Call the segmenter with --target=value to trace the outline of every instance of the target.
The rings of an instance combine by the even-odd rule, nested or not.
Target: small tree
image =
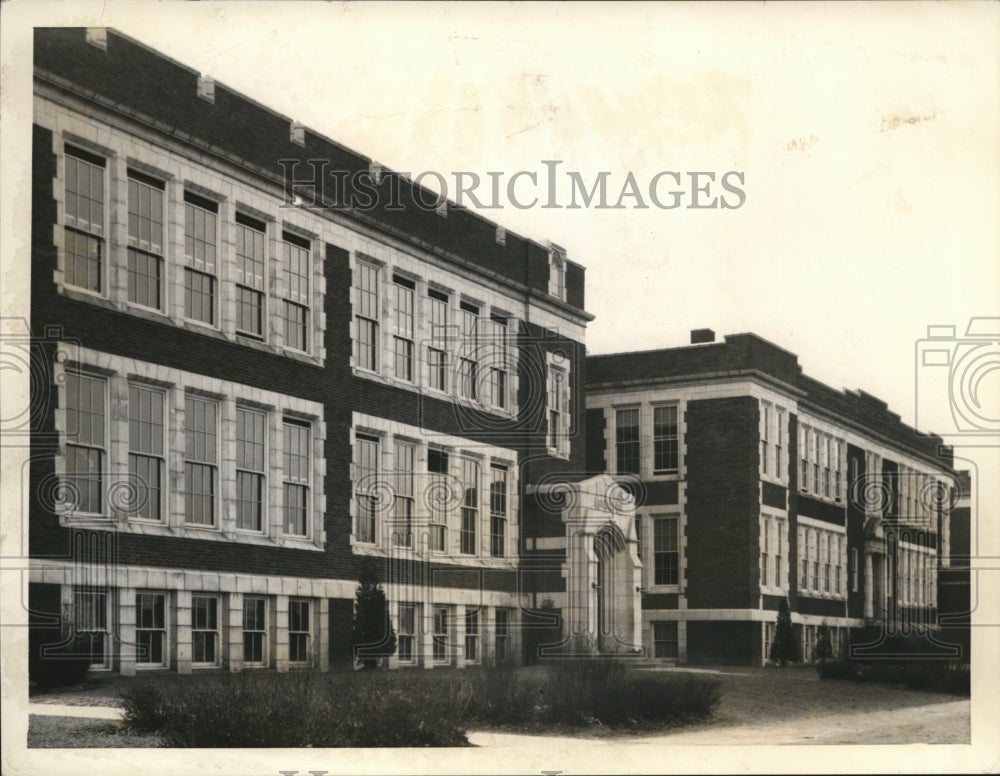
[[[362,564],[356,596],[353,628],[354,656],[361,661],[363,668],[368,669],[377,668],[379,659],[393,655],[397,646],[396,635],[389,616],[387,599],[380,583],[377,562],[372,558],[366,558]]]
[[[789,661],[796,662],[799,658],[799,650],[792,626],[788,604],[786,599],[782,599],[779,605],[774,640],[772,644],[769,656],[771,660],[779,663],[781,667],[785,667]]]

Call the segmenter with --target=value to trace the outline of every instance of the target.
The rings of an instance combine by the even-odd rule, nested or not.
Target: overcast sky
[[[503,172],[500,207],[483,214],[526,237],[556,241],[587,269],[588,348],[597,353],[686,345],[689,329],[709,326],[719,335],[750,330],[798,354],[806,372],[838,388],[862,388],[883,398],[910,423],[914,421],[915,344],[930,324],[955,324],[962,335],[970,315],[997,315],[1000,281],[998,254],[998,60],[996,6],[874,6],[768,5],[464,6],[227,3],[158,6],[157,13],[139,13],[142,4],[107,3],[100,20],[397,171],[441,173],[455,199],[455,172],[470,171],[482,177],[479,198],[489,205],[488,171]],[[545,208],[547,161],[557,161],[557,204],[570,204],[569,170],[589,185],[605,171],[610,206],[633,175],[641,198],[624,197],[621,208]],[[690,172],[711,172],[717,178],[698,202],[724,197],[716,208],[693,209]],[[684,194],[677,209],[658,208],[648,194],[651,180],[663,205],[677,187],[659,171],[679,172]],[[519,170],[537,174],[537,188],[523,175],[514,194],[522,204],[539,195],[539,204],[521,210],[506,199],[506,183]],[[741,208],[721,208],[740,201],[718,184],[728,170],[742,175],[728,180],[746,195]]]

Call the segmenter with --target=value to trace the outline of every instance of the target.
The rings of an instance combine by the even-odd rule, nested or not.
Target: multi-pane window
[[[406,547],[413,547],[413,523],[415,500],[415,490],[414,477],[416,454],[416,448],[412,444],[396,441],[394,447],[395,472],[393,514],[394,525],[392,530],[393,544]]]
[[[639,409],[623,409],[616,412],[616,473],[621,474],[640,474],[640,468]]]
[[[774,476],[780,479],[783,475],[783,442],[785,430],[785,411],[781,408],[775,408],[775,434],[773,442],[774,444]]]
[[[159,310],[162,306],[164,251],[163,243],[164,201],[163,183],[131,170],[128,179],[127,281],[129,302]]]
[[[109,642],[108,605],[107,593],[103,590],[75,590],[74,595],[74,628],[77,639],[86,642],[78,647],[89,652],[91,665],[105,666],[107,662]]]
[[[428,541],[430,551],[445,551],[447,527],[446,529],[447,515],[445,503],[448,499],[435,497],[447,494],[448,455],[445,451],[435,448],[428,448],[427,455],[427,462],[428,472],[432,475],[428,493],[430,520]]]
[[[465,398],[473,399],[477,398],[478,365],[479,307],[467,302],[461,302],[459,310],[462,342],[461,351],[458,363],[459,395]]]
[[[102,514],[102,477],[106,444],[106,408],[105,401],[106,383],[104,379],[77,373],[67,373],[66,378],[66,411],[67,433],[66,456],[66,484],[71,491],[79,513]]]
[[[820,472],[820,466],[821,450],[823,442],[823,436],[819,431],[814,431],[812,437],[814,444],[812,464],[812,479],[813,491],[817,494],[821,493]]]
[[[674,517],[657,517],[653,519],[654,533],[654,585],[677,585],[679,573],[678,528],[678,519]]]
[[[214,401],[188,395],[185,399],[185,483],[184,488],[185,510],[185,521],[190,524],[212,526],[216,525],[216,494],[218,467],[218,404]]]
[[[549,285],[549,294],[562,301],[566,301],[566,269],[565,258],[557,251],[550,252]]]
[[[761,521],[761,554],[760,565],[761,579],[760,581],[762,586],[769,586],[769,548],[770,519],[764,516]]]
[[[508,471],[506,467],[494,465],[491,469],[490,506],[490,525],[491,555],[495,557],[504,557],[506,553],[507,502],[508,494],[507,477]]]
[[[379,468],[378,464],[379,446],[379,439],[358,435],[355,444],[355,460],[357,475],[355,483],[355,499],[357,506],[357,539],[362,542],[374,543],[376,539],[376,480]]]
[[[800,527],[798,533],[798,552],[800,560],[800,570],[799,586],[800,590],[805,590],[808,586],[808,531]]]
[[[497,608],[495,611],[495,658],[497,662],[504,662],[510,659],[511,655],[510,642],[510,610],[506,608]]]
[[[776,538],[774,550],[775,561],[774,562],[774,569],[775,579],[774,586],[780,588],[784,586],[784,578],[782,564],[782,553],[784,538],[784,521],[779,518],[775,520],[776,534]]]
[[[285,419],[283,423],[283,486],[284,508],[284,533],[297,536],[306,536],[308,532],[309,490],[310,478],[310,429],[309,424]]]
[[[842,476],[841,463],[843,451],[843,444],[840,440],[836,441],[834,450],[835,458],[833,463],[834,475],[834,497],[839,501],[842,496]]]
[[[444,606],[438,606],[434,608],[432,645],[434,661],[441,662],[447,660],[448,625],[449,618],[448,607]]]
[[[814,591],[819,591],[819,570],[820,564],[819,559],[820,555],[819,542],[819,533],[816,531],[809,531],[812,535],[812,540],[810,544],[811,548],[811,556],[812,567],[811,586]]]
[[[570,433],[572,425],[570,402],[570,388],[569,361],[564,361],[558,365],[550,360],[547,372],[547,445],[550,453],[568,457],[570,446]]]
[[[448,295],[433,289],[428,289],[429,316],[431,329],[430,344],[427,354],[428,364],[428,381],[430,387],[442,391],[447,391],[449,387],[447,381]]]
[[[65,150],[65,184],[64,233],[65,249],[64,280],[68,284],[99,293],[103,291],[102,264],[105,241],[105,161],[101,158],[67,146]]]
[[[465,619],[464,658],[466,662],[478,662],[479,658],[479,610],[466,610]]]
[[[192,600],[192,662],[199,665],[217,665],[219,660],[219,631],[218,598],[214,596],[205,596],[193,595]]]
[[[136,663],[143,665],[165,666],[167,656],[166,629],[166,595],[157,593],[137,593],[136,598]]]
[[[245,596],[243,603],[243,660],[246,665],[267,665],[267,628],[266,601],[263,597]]]
[[[838,536],[836,542],[836,555],[835,578],[835,587],[834,592],[839,595],[843,593],[842,584],[843,545],[843,538]]]
[[[808,452],[810,440],[810,432],[808,428],[800,426],[799,433],[799,449],[801,453],[800,461],[799,482],[799,488],[804,491],[808,491],[809,474],[808,457]]]
[[[461,464],[463,488],[463,501],[461,509],[460,551],[464,554],[477,554],[477,528],[479,517],[479,481],[480,471],[478,462],[469,459],[462,459]]]
[[[851,576],[851,592],[857,593],[859,589],[859,565],[858,560],[859,556],[857,548],[851,548],[851,566],[850,570]]]
[[[653,408],[654,422],[653,433],[654,455],[654,474],[674,472],[678,470],[678,429],[677,406],[659,406]]]
[[[378,353],[379,347],[379,268],[369,263],[359,261],[356,266],[354,285],[356,307],[355,316],[356,333],[354,357],[356,365],[360,368],[372,371],[378,371],[379,365]]]
[[[257,338],[264,338],[264,330],[267,274],[266,276],[266,224],[242,213],[237,213],[235,230],[237,267],[236,284],[237,317],[236,328],[238,332]]]
[[[217,204],[185,191],[185,267],[184,271],[185,305],[185,317],[212,325],[216,322],[217,245]]]
[[[678,622],[661,622],[653,622],[654,657],[659,658],[674,659],[678,658]]]
[[[164,393],[159,390],[133,384],[129,386],[128,416],[129,420],[129,475],[139,494],[133,516],[141,519],[158,520],[162,518],[163,483],[165,466],[164,453]]]
[[[265,486],[265,426],[266,416],[264,412],[237,407],[236,450],[237,455],[236,468],[236,495],[237,527],[242,530],[259,531],[263,530],[263,518]]]
[[[830,555],[831,549],[831,545],[833,537],[828,534],[824,534],[822,544],[824,552],[824,584],[823,591],[829,594],[831,587],[831,559]]]
[[[283,302],[284,334],[284,346],[300,351],[308,351],[309,306],[310,244],[307,239],[285,232],[281,245],[285,281]]]
[[[310,626],[310,602],[305,600],[299,600],[291,599],[289,603],[289,661],[303,664],[309,660],[311,631]]]
[[[760,448],[761,470],[764,475],[769,474],[770,444],[771,418],[772,409],[770,404],[764,403],[761,406],[762,412],[760,433],[761,431]]]
[[[399,662],[410,663],[414,661],[416,657],[415,647],[416,633],[416,605],[411,603],[399,603],[399,609],[397,635],[397,654]]]
[[[413,383],[415,379],[414,340],[415,308],[415,285],[413,281],[399,276],[394,276],[392,285],[394,304],[394,334],[393,338],[394,360],[394,375],[398,379]]]
[[[490,335],[490,354],[486,386],[486,402],[493,407],[502,408],[506,407],[507,401],[506,397],[508,378],[507,318],[494,314],[488,324]]]
[[[831,463],[830,459],[833,448],[833,442],[830,436],[825,435],[822,449],[823,457],[822,461],[823,467],[823,495],[827,497],[831,496]]]

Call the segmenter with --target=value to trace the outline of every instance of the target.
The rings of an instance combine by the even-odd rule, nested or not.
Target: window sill
[[[351,370],[354,377],[370,380],[378,383],[442,401],[450,402],[459,406],[465,411],[485,414],[513,421],[517,420],[517,409],[505,408],[484,405],[474,399],[427,386],[423,386],[418,383],[407,381],[352,365]]]
[[[387,548],[373,544],[361,543],[352,537],[350,541],[353,554],[368,556],[431,562],[443,564],[514,571],[518,569],[517,559],[512,558],[498,558],[490,556],[466,555],[435,551],[420,551],[397,547]]]
[[[325,533],[320,536],[319,541],[281,535],[275,538],[259,533],[251,533],[235,530],[227,531],[218,528],[198,527],[183,525],[172,526],[164,523],[130,520],[118,520],[114,518],[102,516],[81,516],[64,513],[59,516],[61,527],[72,528],[87,528],[141,535],[224,542],[239,544],[249,544],[277,549],[295,549],[324,552]]]
[[[134,317],[176,327],[181,330],[238,344],[267,353],[318,366],[323,366],[325,359],[321,356],[267,344],[264,340],[255,338],[239,332],[225,332],[216,326],[185,318],[175,318],[163,312],[126,302],[115,301],[102,294],[57,282],[58,293],[68,299],[93,305]],[[322,337],[324,332],[316,332],[315,336]]]

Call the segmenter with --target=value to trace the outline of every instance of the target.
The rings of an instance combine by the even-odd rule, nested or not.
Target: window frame
[[[360,433],[355,433],[353,449],[355,480],[353,486],[353,494],[356,515],[354,537],[357,542],[369,545],[377,545],[379,537],[378,498],[370,494],[378,487],[381,469],[380,462],[382,439],[378,436]],[[368,445],[372,446],[369,457],[374,463],[373,468],[362,464],[362,452]],[[364,514],[361,510],[366,503],[367,508]],[[366,486],[362,492],[363,482]]]
[[[393,439],[394,480],[393,487],[393,524],[391,534],[393,546],[414,549],[416,507],[416,472],[417,448],[415,444],[405,440]]]
[[[418,368],[416,356],[416,333],[417,323],[416,282],[399,274],[392,274],[392,341],[393,375],[397,380],[414,385],[418,383]]]
[[[235,257],[235,289],[234,300],[236,307],[235,334],[257,341],[268,342],[269,236],[268,223],[237,210],[234,221]],[[256,311],[258,331],[242,326],[248,303],[250,311]],[[247,246],[246,233],[260,235],[249,240],[252,254],[242,253],[241,249]],[[261,264],[259,286],[252,284],[257,280],[256,264]],[[262,252],[259,258],[256,254],[257,238],[262,246]],[[252,277],[251,283],[247,281],[248,268]]]
[[[184,485],[181,491],[184,498],[184,522],[186,526],[210,529],[219,528],[220,504],[220,480],[219,476],[221,440],[220,421],[222,408],[219,401],[185,391],[184,400],[184,424],[183,428],[184,440],[183,460],[184,472]],[[198,522],[191,519],[190,502],[196,495],[204,499],[206,494],[192,491],[192,471],[191,467],[201,467],[208,470],[211,476],[211,492],[208,496],[211,509],[211,519],[209,523]],[[214,421],[212,431],[193,430],[190,426],[194,402],[214,409]],[[190,452],[191,442],[189,434],[194,433],[212,437],[213,441],[211,445],[213,461],[205,461],[192,458]]]
[[[106,587],[73,587],[73,618],[72,622],[74,636],[78,637],[82,634],[90,634],[91,644],[91,655],[94,656],[93,644],[94,634],[100,634],[100,660],[91,662],[89,670],[110,670],[112,666],[112,646],[111,635],[114,631],[113,618],[115,612],[113,592]],[[97,599],[86,607],[86,614],[99,614],[99,621],[95,627],[86,627],[94,618],[89,616],[84,618],[81,603],[84,598]]]
[[[221,227],[218,203],[189,191],[185,190],[183,199],[184,211],[184,263],[183,267],[184,303],[183,317],[187,321],[214,328],[219,327],[219,274],[221,259],[219,249]],[[209,280],[209,320],[193,315],[193,299],[195,290],[189,280],[195,275]],[[192,223],[192,216],[196,221],[199,213],[204,214],[206,236],[209,230],[207,222],[211,219],[211,241],[199,239],[197,232],[198,226]],[[196,246],[201,242],[212,247],[212,260],[210,264],[207,258],[198,259]],[[198,266],[200,260],[202,266]]]
[[[311,535],[311,509],[313,469],[313,458],[312,443],[313,431],[311,422],[295,417],[283,416],[281,420],[282,444],[282,531],[285,535],[300,538],[309,539]],[[304,455],[300,452],[293,454],[290,448],[290,429],[295,429],[304,435]],[[298,532],[289,529],[290,512],[293,508],[301,511],[302,531]],[[302,492],[302,504],[292,507],[289,503],[289,493]],[[298,465],[293,465],[293,458],[300,460]],[[290,469],[300,473],[296,476]],[[304,477],[301,473],[304,469]]]
[[[137,493],[146,492],[147,496],[144,502],[140,499],[136,509],[129,512],[129,519],[152,523],[163,524],[168,519],[167,497],[170,490],[167,464],[170,454],[168,442],[171,431],[168,425],[169,396],[167,390],[141,382],[129,380],[127,384],[128,392],[127,408],[128,426],[128,472],[130,481],[134,483]],[[154,450],[137,449],[141,444],[141,430],[139,440],[133,440],[133,422],[159,428],[160,445],[158,453]],[[160,402],[158,423],[152,412],[148,420],[133,415],[137,404],[141,405],[141,401],[136,399],[143,393],[158,397]],[[156,462],[157,485],[151,488],[147,480],[142,487],[143,479],[135,465],[140,460]],[[140,513],[143,508],[156,510],[156,516]]]
[[[448,394],[451,390],[448,379],[449,332],[448,328],[450,296],[434,288],[427,288],[427,319],[430,332],[430,338],[427,350],[428,388]]]
[[[679,660],[679,622],[674,620],[667,621],[656,621],[652,622],[653,654],[654,659]],[[666,645],[666,652],[673,652],[673,654],[660,654],[660,645]],[[662,635],[666,630],[666,638]]]
[[[615,409],[615,472],[620,475],[631,474],[641,476],[642,447],[641,442],[641,420],[639,407],[622,407]],[[623,429],[634,429],[635,438],[624,439]],[[634,413],[635,423],[623,424],[622,417]],[[628,463],[634,461],[634,469],[626,469],[622,462]],[[634,455],[625,455],[624,451],[631,450],[634,445]]]
[[[465,611],[464,622],[463,661],[467,664],[480,664],[480,609],[467,607]]]
[[[161,668],[167,668],[171,662],[170,625],[170,602],[167,593],[163,591],[145,590],[137,590],[135,597],[136,622],[135,629],[135,641],[136,645],[135,664],[138,669]],[[160,599],[161,609],[160,613],[162,620],[157,628],[156,622],[149,626],[143,626],[142,621],[143,607],[142,598]],[[148,659],[142,659],[144,646],[142,633],[153,635],[158,634],[160,638],[159,648],[161,653],[159,662]],[[154,618],[156,613],[156,608],[154,603],[153,610]]]
[[[108,176],[108,160],[106,156],[94,153],[68,142],[63,144],[62,154],[63,164],[62,220],[63,234],[62,257],[62,281],[64,285],[88,294],[104,297],[108,296],[108,280],[111,274],[108,267],[109,211],[110,190]],[[91,168],[99,169],[101,185],[100,198],[101,213],[97,230],[93,218],[85,218],[85,225],[81,225],[78,213],[70,213],[71,195],[77,203],[83,192],[70,191],[70,159],[74,159],[73,164],[84,164]],[[97,247],[96,271],[97,287],[91,289],[90,284],[82,285],[77,283],[77,254],[74,247],[71,270],[71,250],[68,234],[79,235],[88,240],[93,240]],[[88,191],[87,199],[91,204],[96,201]],[[92,189],[93,177],[87,177]],[[88,280],[92,269],[87,265]],[[79,170],[73,176],[79,181]],[[92,258],[84,257],[85,262],[91,262]]]
[[[658,514],[652,516],[653,526],[653,584],[657,587],[677,587],[680,583],[680,557],[681,543],[679,514]],[[668,545],[673,544],[673,548],[663,546],[664,543]],[[662,533],[660,529],[669,529]]]
[[[167,215],[168,199],[166,182],[130,168],[126,176],[126,230],[127,234],[125,267],[127,278],[126,299],[128,304],[161,313],[167,309],[168,302],[167,263],[166,259],[167,249]],[[137,187],[137,197],[141,200],[143,191],[159,192],[159,222],[155,220],[154,204],[150,201],[150,240],[144,240],[142,234],[133,234],[133,215],[141,220],[134,225],[140,227],[144,214],[140,212],[134,213],[132,209],[133,185]],[[141,256],[158,269],[159,275],[153,276],[156,282],[157,305],[149,304],[138,299],[138,263],[133,270],[133,257]],[[155,226],[159,226],[159,253],[152,233]],[[135,295],[133,295],[133,274],[135,277]]]
[[[242,662],[244,667],[266,667],[270,665],[269,640],[269,599],[262,595],[244,595],[242,603]],[[248,634],[260,635],[260,645],[261,659],[258,661],[247,658],[249,645],[252,650],[253,645],[248,644],[247,638]],[[261,625],[257,628],[249,628],[247,624],[248,620],[247,604],[252,602],[255,606],[259,603],[259,610]],[[252,612],[255,626],[258,612]]]
[[[288,614],[288,660],[289,664],[305,665],[310,662],[312,650],[313,633],[312,600],[303,598],[290,598]],[[302,620],[302,614],[303,610],[305,614],[305,622],[303,627]],[[297,623],[294,613],[297,609],[299,610]]]
[[[268,458],[269,454],[268,439],[269,412],[255,407],[236,404],[236,432],[235,436],[236,446],[236,517],[235,530],[246,533],[266,535],[269,523],[268,504],[269,473]],[[250,483],[259,482],[259,494],[257,504],[257,518],[258,526],[248,528],[244,525],[241,505],[247,503],[254,504],[253,499],[245,498],[243,494],[245,489],[240,487],[241,479],[249,479]],[[261,428],[262,435],[259,443],[256,438],[248,440],[240,436],[245,430],[240,415],[262,417]],[[248,445],[260,448],[261,463],[259,469],[250,468],[254,463],[246,464],[244,448]]]
[[[284,276],[281,299],[283,330],[283,346],[294,351],[308,354],[311,349],[311,321],[312,317],[311,302],[312,270],[312,240],[283,229],[280,242],[282,271]],[[301,345],[290,343],[290,332],[293,325],[301,328]],[[301,311],[302,318],[301,322],[293,321],[289,314],[290,309]],[[298,259],[299,269],[304,260],[304,271],[295,271],[294,265]]]
[[[481,554],[479,544],[479,524],[481,509],[480,499],[482,482],[482,468],[479,461],[467,456],[460,457],[461,465],[461,479],[463,487],[463,501],[460,507],[460,533],[459,554],[477,556]]]
[[[657,404],[652,406],[653,418],[653,475],[675,475],[679,473],[680,451],[680,431],[679,422],[680,418],[679,405],[675,404]],[[667,462],[672,458],[674,465],[665,467],[656,465],[660,462],[661,451],[659,447],[661,443],[667,446],[665,453]],[[672,410],[673,417],[672,422],[662,423],[657,422],[658,412]],[[660,433],[660,429],[667,429],[667,433]],[[668,432],[672,426],[673,434]]]
[[[438,493],[448,493],[449,486],[448,482],[450,461],[450,455],[447,450],[433,446],[428,446],[426,464],[430,482],[429,487]],[[429,552],[446,552],[448,548],[448,513],[447,509],[438,510],[434,508],[436,503],[432,498],[429,505],[428,548]],[[437,469],[432,469],[432,455],[437,461]]]
[[[418,604],[413,602],[400,602],[397,608],[397,662],[411,666],[419,661],[418,616]]]
[[[191,600],[192,667],[218,667],[221,663],[222,642],[220,625],[221,603],[219,595],[200,593],[193,593]],[[212,601],[213,607],[214,627],[199,627],[197,612],[197,600]],[[198,661],[198,641],[197,636],[200,634],[211,634],[211,640],[214,657],[211,661]]]
[[[107,377],[91,373],[81,369],[73,369],[66,372],[66,429],[64,479],[70,492],[79,492],[79,487],[71,483],[82,481],[87,483],[87,506],[91,504],[91,497],[96,495],[98,511],[77,510],[76,514],[80,516],[104,518],[111,516],[106,512],[107,502],[104,490],[105,478],[108,467],[108,448],[111,442],[110,435],[109,386]],[[80,442],[81,425],[79,419],[83,412],[81,408],[73,409],[70,405],[70,393],[69,380],[87,381],[89,385],[99,384],[101,395],[101,419],[100,423],[101,443]],[[70,464],[77,461],[75,454],[70,454],[69,449],[90,451],[87,456],[96,455],[97,471],[95,476],[92,470],[80,471],[74,466],[72,470]],[[76,430],[71,428],[73,416],[77,418]],[[76,392],[78,398],[83,396],[78,385]],[[88,410],[87,415],[97,415]],[[96,494],[92,491],[96,486]]]
[[[490,556],[497,558],[503,558],[507,556],[507,532],[509,497],[509,471],[507,466],[496,463],[492,463],[490,467],[491,474],[490,487]],[[497,487],[502,484],[502,489]]]

